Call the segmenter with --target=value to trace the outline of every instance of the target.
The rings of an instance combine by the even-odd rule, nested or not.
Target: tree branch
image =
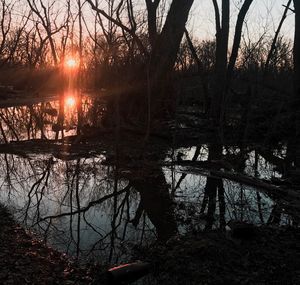
[[[124,24],[108,15],[105,11],[97,7],[92,1],[93,0],[87,0],[87,1],[91,6],[92,9],[97,12],[104,16],[107,19],[119,27],[123,30],[130,34],[137,44],[140,50],[144,55],[148,57],[148,52],[139,38],[135,33],[135,32],[130,29],[126,26]]]

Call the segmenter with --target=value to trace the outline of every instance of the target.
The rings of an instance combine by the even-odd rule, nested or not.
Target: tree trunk
[[[216,27],[217,34],[216,35],[216,55],[215,78],[216,86],[212,102],[211,116],[214,122],[215,127],[218,135],[222,137],[223,112],[223,108],[226,85],[227,69],[227,58],[228,48],[229,28],[230,4],[229,0],[222,0],[222,14],[221,27],[219,26]],[[215,6],[216,14],[216,19],[219,19],[219,10],[217,6]],[[220,22],[218,20],[216,23]]]
[[[295,14],[295,29],[294,48],[294,61],[295,81],[295,95],[297,99],[297,101],[299,100],[300,90],[300,3],[298,0],[294,0]]]
[[[272,42],[270,50],[268,54],[267,59],[265,64],[264,73],[264,77],[266,76],[269,70],[269,66],[274,53],[276,50],[276,46],[277,40],[279,36],[282,26],[287,16],[287,14],[289,10],[290,5],[292,1],[293,0],[289,0],[285,7],[285,9],[279,24]]]
[[[236,24],[234,38],[232,50],[228,66],[227,77],[227,85],[229,85],[231,80],[235,64],[238,56],[238,52],[240,45],[243,23],[246,15],[253,1],[254,0],[245,0],[241,9],[238,15],[237,23]]]
[[[213,0],[214,10],[215,8],[216,34],[216,54],[215,77],[216,86],[214,91],[210,113],[213,120],[216,131],[217,139],[223,139],[223,127],[225,119],[226,99],[235,64],[238,56],[238,52],[240,45],[243,23],[246,15],[253,1],[254,0],[245,0],[239,12],[236,24],[232,50],[229,63],[227,57],[228,51],[229,27],[230,21],[230,0],[222,0],[222,17],[220,17],[220,12],[217,0]]]
[[[295,134],[293,135],[294,139],[292,138],[293,144],[292,142],[292,147],[294,150],[294,160],[296,168],[299,169],[300,167],[300,128],[300,4],[299,0],[294,0],[295,14],[295,27],[294,50],[294,99],[292,103],[292,109],[294,126]]]
[[[157,20],[156,13],[157,15],[157,10],[160,0],[155,0],[153,3],[152,0],[146,0],[147,11],[148,15],[148,28],[149,40],[152,48],[153,47],[154,47],[156,41],[157,35]]]
[[[172,2],[162,31],[160,35],[158,35],[154,46],[150,55],[149,74],[150,79],[151,115],[152,121],[156,117],[161,117],[170,108],[167,96],[170,96],[166,90],[171,71],[174,66],[179,47],[185,30],[185,25],[192,5],[194,0],[178,0]]]
[[[130,34],[139,46],[148,59],[147,72],[147,86],[137,87],[135,94],[126,94],[130,92],[125,91],[121,97],[125,99],[129,96],[131,101],[123,100],[126,105],[123,109],[125,116],[130,117],[135,120],[149,123],[166,116],[167,113],[173,110],[172,106],[175,102],[172,92],[166,92],[168,85],[170,76],[176,60],[177,55],[184,32],[189,13],[194,0],[173,0],[169,9],[164,26],[160,34],[157,33],[156,20],[156,9],[160,1],[158,0],[146,0],[147,7],[151,7],[148,12],[149,22],[148,20],[150,41],[153,45],[149,54],[135,33],[118,20],[114,19],[94,4],[92,0],[87,0],[91,7],[123,30]],[[127,109],[135,109],[133,114]],[[119,105],[123,106],[122,101]],[[105,121],[109,122],[109,118]]]

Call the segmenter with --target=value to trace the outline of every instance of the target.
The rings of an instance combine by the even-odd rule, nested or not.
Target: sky
[[[246,23],[244,26],[244,32],[246,26],[252,41],[258,39],[265,31],[267,36],[272,37],[276,29],[284,11],[284,7],[282,5],[287,3],[289,0],[254,0],[246,17]],[[188,29],[193,38],[204,39],[213,39],[215,35],[215,25],[214,12],[212,0],[194,0],[187,26]],[[294,15],[292,11],[288,11],[288,16],[282,28],[282,33],[286,38],[293,39],[294,35]],[[240,7],[244,0],[230,0],[231,10],[231,20],[230,24],[231,28],[231,37],[232,39],[237,15]],[[133,0],[135,13],[137,15],[142,15],[145,19],[145,0]],[[93,23],[92,11],[89,4],[87,2],[84,7],[84,13],[87,22]],[[22,11],[28,5],[25,0],[18,0],[25,5],[18,5]],[[56,0],[61,7],[65,5],[66,1],[64,0]],[[108,0],[98,0],[101,5],[105,6]],[[76,7],[76,1],[72,0],[72,4]],[[168,4],[172,0],[166,0]],[[217,0],[220,6],[221,0]],[[118,4],[118,0],[114,1]]]
[[[246,22],[252,38],[254,39],[259,37],[266,29],[270,35],[274,35],[274,33],[277,28],[285,8],[281,5],[284,5],[289,1],[285,0],[254,0],[250,8],[246,17]],[[194,32],[197,37],[205,39],[213,37],[215,33],[215,22],[212,0],[194,0],[194,4],[191,13],[188,25],[189,30]],[[294,14],[290,10],[282,28],[282,34],[288,38],[293,38],[294,34]],[[230,25],[232,30],[234,28],[238,11],[238,9],[243,1],[237,0],[231,0],[231,21]],[[290,8],[294,8],[292,4]]]

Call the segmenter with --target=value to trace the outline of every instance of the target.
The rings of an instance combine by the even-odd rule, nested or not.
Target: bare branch
[[[119,27],[123,30],[130,34],[137,44],[140,50],[144,55],[148,56],[148,52],[139,38],[132,29],[129,28],[119,21],[113,18],[107,14],[104,10],[99,8],[94,4],[92,0],[87,0],[87,1],[91,6],[93,10],[101,14],[102,15],[111,22],[118,26]]]

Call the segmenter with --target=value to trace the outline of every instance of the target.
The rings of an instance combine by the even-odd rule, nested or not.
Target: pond
[[[181,162],[207,162],[211,146],[206,144],[188,147],[170,147],[151,161],[138,161],[138,165],[129,163],[117,164],[112,149],[103,147],[99,148],[84,144],[84,149],[90,150],[85,154],[71,156],[70,143],[61,142],[60,138],[77,135],[78,109],[71,98],[61,101],[54,101],[0,109],[1,123],[1,134],[0,139],[3,145],[9,145],[18,140],[18,151],[7,151],[4,146],[0,150],[0,202],[8,207],[19,222],[53,247],[77,258],[83,262],[94,260],[109,264],[116,264],[128,261],[131,257],[135,247],[148,245],[158,240],[166,241],[174,235],[218,229],[228,230],[227,223],[231,220],[246,221],[257,225],[272,224],[294,224],[294,217],[287,213],[277,197],[266,192],[231,180],[213,176],[207,168],[200,168],[193,164],[187,165]],[[263,179],[280,178],[281,174],[254,149],[249,148],[241,167],[245,174]],[[82,124],[91,129],[103,114],[104,107],[99,104],[95,107],[95,97],[84,97],[81,112]],[[35,139],[48,140],[57,138],[54,144],[67,154],[62,156],[50,149],[31,149],[24,143],[39,144]],[[223,156],[234,157],[241,153],[241,149],[236,146],[223,146]],[[60,104],[64,104],[63,128],[59,138],[56,128],[62,108]],[[127,153],[127,163],[131,154]]]

